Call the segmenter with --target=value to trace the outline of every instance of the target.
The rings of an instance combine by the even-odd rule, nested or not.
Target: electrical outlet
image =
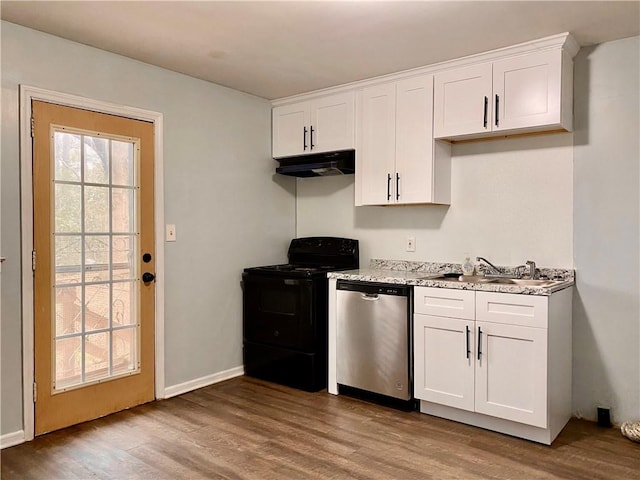
[[[166,227],[165,240],[168,242],[175,242],[176,240],[176,228],[174,224],[167,224]]]
[[[409,252],[415,252],[416,250],[416,242],[415,237],[411,236],[408,236],[406,242],[406,251]]]

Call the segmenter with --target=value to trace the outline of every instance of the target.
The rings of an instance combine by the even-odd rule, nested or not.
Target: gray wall
[[[574,252],[577,286],[574,301],[574,347],[573,406],[577,414],[593,419],[597,404],[611,407],[614,420],[618,422],[640,419],[640,308],[639,303],[640,277],[640,150],[639,146],[640,118],[639,36],[582,49],[575,60],[574,207]]]
[[[295,234],[295,212],[294,181],[275,177],[270,152],[270,103],[262,99],[8,23],[2,21],[2,85],[1,234],[2,254],[9,258],[2,268],[1,339],[1,434],[22,430],[20,255],[18,97],[18,84],[24,84],[164,113],[165,221],[177,225],[177,242],[165,244],[166,272],[165,311],[165,383],[168,387],[242,365],[241,350],[241,299],[240,276],[243,266],[284,262],[289,239]]]
[[[520,264],[531,258],[541,266],[574,267],[577,272],[574,306],[573,410],[576,415],[595,420],[596,404],[611,406],[614,422],[640,418],[639,218],[639,118],[638,36],[581,50],[575,61],[575,132],[453,145],[451,206],[353,207],[353,177],[331,177],[297,180],[297,232],[299,236],[323,233],[350,236],[361,240],[361,265],[374,258],[462,262],[465,253],[484,256],[499,264]],[[416,236],[416,253],[405,252],[405,242],[408,235]]]

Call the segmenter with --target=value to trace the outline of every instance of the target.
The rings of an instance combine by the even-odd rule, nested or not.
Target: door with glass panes
[[[153,123],[42,102],[33,101],[34,299],[35,433],[40,434],[99,417],[154,399],[154,324],[155,320],[154,247],[154,179]]]

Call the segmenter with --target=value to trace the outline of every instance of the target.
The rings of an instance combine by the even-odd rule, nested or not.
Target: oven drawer
[[[327,363],[326,352],[322,351],[314,353],[302,352],[293,349],[245,341],[243,347],[243,358],[245,375],[269,381],[283,384],[304,390],[314,392],[327,387]]]

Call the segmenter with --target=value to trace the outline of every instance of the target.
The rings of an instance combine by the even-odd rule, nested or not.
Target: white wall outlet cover
[[[415,252],[416,250],[416,242],[415,237],[411,236],[409,237],[407,237],[406,247],[406,251],[411,252]]]
[[[174,224],[167,224],[166,227],[165,240],[168,242],[175,242],[176,240],[176,228]]]

